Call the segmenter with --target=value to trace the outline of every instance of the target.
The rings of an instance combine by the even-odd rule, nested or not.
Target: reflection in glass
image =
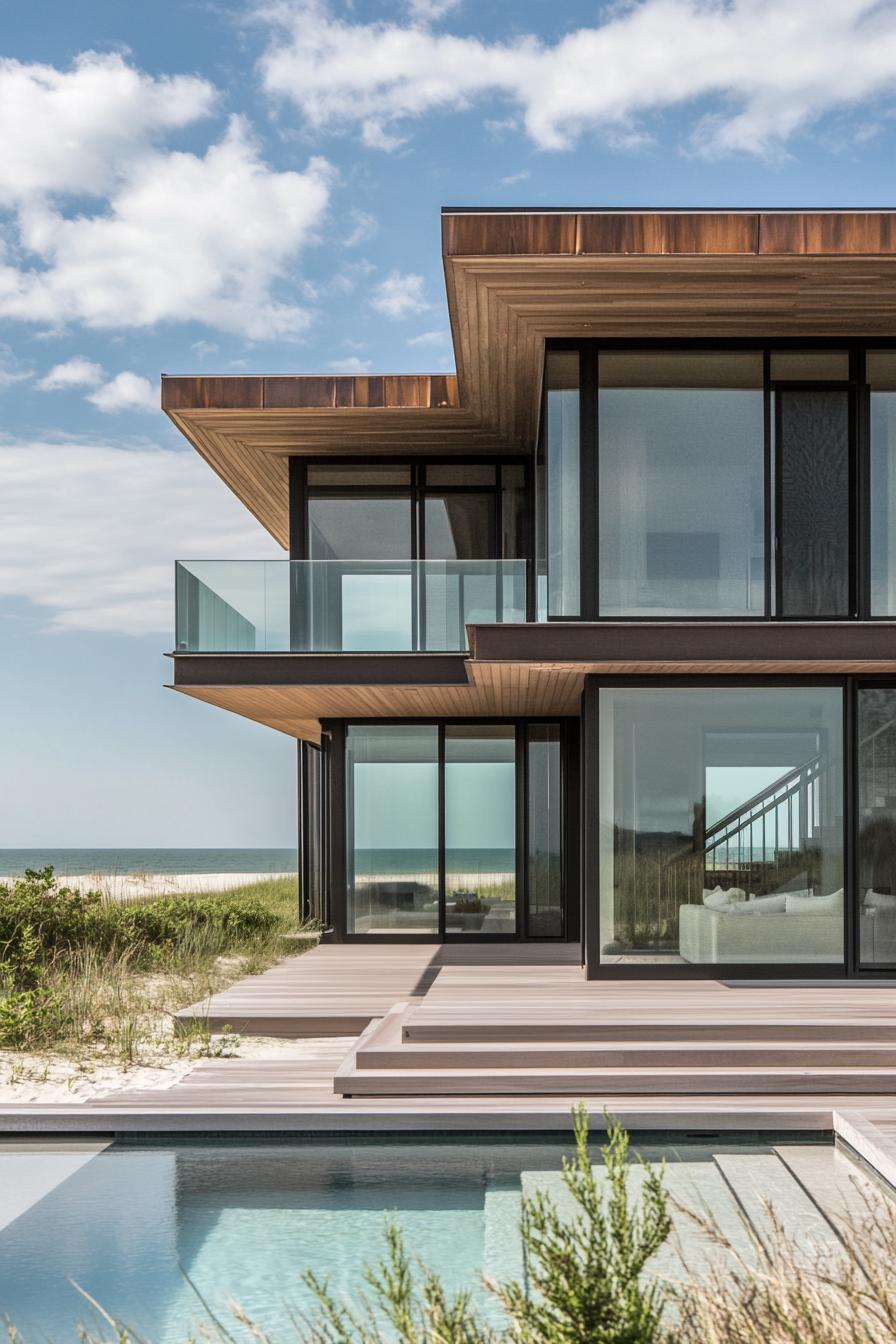
[[[896,351],[868,352],[867,370],[870,387],[870,555],[871,614],[878,616],[896,616]]]
[[[350,933],[437,934],[439,925],[438,728],[432,725],[374,725],[349,727],[346,748],[347,826],[347,926]]]
[[[761,615],[764,610],[764,408],[761,352],[602,352],[599,358],[599,600],[601,616]]]
[[[463,492],[441,495],[428,494],[425,500],[424,526],[425,558],[429,560],[487,559],[495,557],[495,496],[490,493]]]
[[[859,689],[857,710],[858,776],[859,955],[862,964],[871,967],[896,965],[896,691],[892,688]]]
[[[547,610],[553,616],[575,616],[580,614],[580,574],[579,357],[576,351],[555,351],[547,353],[545,369],[547,440],[546,450],[547,496],[546,538],[547,558]]]
[[[849,566],[849,396],[847,390],[783,388],[776,392],[778,427],[777,431],[779,535],[778,575],[781,615],[795,617],[850,615]]]
[[[559,724],[527,724],[526,744],[527,756],[527,841],[528,851],[527,936],[532,937],[561,937],[563,932],[562,887],[562,838],[560,732]]]
[[[301,791],[300,834],[300,901],[303,918],[318,921],[324,928],[329,922],[323,829],[324,802],[323,798],[324,784],[323,752],[309,742],[300,742]]]
[[[600,690],[600,943],[603,962],[659,960],[699,964],[797,962],[839,963],[843,957],[842,691],[834,686],[748,688],[637,688]]]
[[[324,498],[315,497],[308,500],[309,559],[403,560],[412,558],[411,502],[408,498],[380,498],[362,496],[358,497]]]
[[[463,934],[514,934],[516,926],[516,798],[515,731],[512,725],[447,725],[445,732],[445,932]]]

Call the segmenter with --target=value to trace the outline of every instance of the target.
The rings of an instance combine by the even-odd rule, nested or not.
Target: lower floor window
[[[599,945],[602,964],[841,963],[844,955],[843,690],[838,686],[602,688],[599,692]]]
[[[478,723],[349,725],[346,735],[346,826],[347,892],[346,929],[349,934],[471,936],[557,938],[563,936],[560,725],[556,723]]]

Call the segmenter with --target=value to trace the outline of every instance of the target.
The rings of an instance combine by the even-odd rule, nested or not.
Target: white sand
[[[0,1105],[13,1103],[33,1105],[83,1103],[107,1097],[112,1093],[123,1090],[165,1090],[188,1075],[201,1061],[202,1057],[195,1053],[190,1057],[174,1058],[160,1054],[157,1062],[143,1063],[126,1069],[100,1055],[79,1062],[59,1055],[33,1055],[0,1049]],[[223,1057],[245,1059],[303,1059],[317,1054],[323,1046],[330,1051],[335,1043],[334,1038],[289,1040],[280,1038],[246,1037],[234,1044],[232,1038],[226,1042]],[[345,1053],[350,1049],[353,1038],[345,1038]],[[221,1037],[212,1036],[212,1052]]]
[[[178,895],[187,893],[223,891],[238,887],[284,878],[297,879],[295,873],[205,873],[177,874],[123,873],[118,874],[98,873],[75,875],[55,874],[58,886],[66,886],[79,891],[98,890],[111,900],[124,900],[145,897]]]

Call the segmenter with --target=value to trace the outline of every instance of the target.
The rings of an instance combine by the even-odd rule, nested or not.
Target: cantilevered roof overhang
[[[537,428],[543,347],[547,338],[896,337],[896,211],[482,210],[450,208],[442,214],[442,248],[457,375],[424,375],[249,378],[163,377],[162,406],[193,445],[280,543],[288,545],[287,457],[327,453],[388,454],[510,452],[531,448]]]
[[[620,622],[469,626],[470,654],[174,654],[174,688],[298,738],[319,741],[322,720],[353,718],[549,717],[578,715],[585,675],[888,675],[896,675],[896,622],[843,622],[685,621],[642,625]]]

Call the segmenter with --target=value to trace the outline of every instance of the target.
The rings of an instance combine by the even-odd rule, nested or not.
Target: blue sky
[[[433,371],[453,368],[439,257],[440,205],[893,206],[896,7],[867,0],[642,0],[629,4],[424,0],[358,3],[53,0],[17,5],[3,4],[0,111],[0,687],[4,751],[0,845],[289,845],[294,839],[294,743],[276,733],[166,691],[175,556],[272,557],[277,549],[156,409],[159,372]]]

